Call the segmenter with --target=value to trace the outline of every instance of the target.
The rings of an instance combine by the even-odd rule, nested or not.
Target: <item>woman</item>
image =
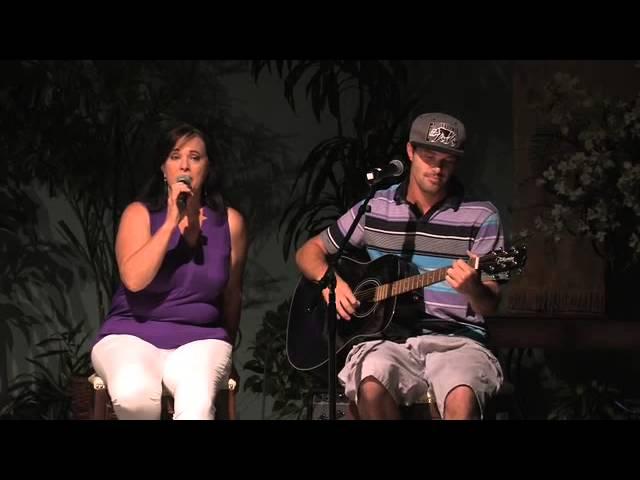
[[[215,394],[227,382],[231,367],[232,349],[240,318],[243,273],[247,249],[247,237],[243,217],[235,210],[225,206],[220,193],[215,161],[208,156],[210,151],[204,133],[190,125],[182,125],[169,131],[160,148],[161,164],[141,199],[129,205],[122,214],[116,241],[116,254],[121,283],[114,296],[109,314],[98,335],[91,357],[96,373],[106,381],[115,412],[119,419],[160,419],[163,382],[174,398],[174,419],[214,419]]]

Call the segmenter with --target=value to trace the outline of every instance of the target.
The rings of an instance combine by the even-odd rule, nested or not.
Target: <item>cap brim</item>
[[[463,156],[465,151],[439,145],[413,141],[412,143],[423,148],[438,151],[445,153],[450,153],[459,156]]]

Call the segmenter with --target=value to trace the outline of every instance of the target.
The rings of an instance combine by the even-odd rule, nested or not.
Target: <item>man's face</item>
[[[434,195],[438,194],[445,189],[447,184],[455,170],[457,162],[457,158],[454,154],[441,152],[408,143],[407,146],[407,154],[411,162],[410,181],[416,184],[419,190],[425,194],[430,195]]]

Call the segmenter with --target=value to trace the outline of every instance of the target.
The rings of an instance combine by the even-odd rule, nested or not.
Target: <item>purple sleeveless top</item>
[[[204,206],[205,217],[199,242],[193,249],[188,245],[177,227],[172,234],[164,260],[156,276],[148,286],[139,292],[133,293],[120,284],[114,295],[109,313],[98,334],[96,342],[109,334],[128,334],[136,336],[160,348],[173,349],[190,342],[205,339],[219,339],[231,343],[230,337],[223,325],[223,310],[222,294],[229,278],[230,260],[230,235],[226,212],[218,213]],[[151,234],[155,233],[165,220],[166,209],[150,214]]]

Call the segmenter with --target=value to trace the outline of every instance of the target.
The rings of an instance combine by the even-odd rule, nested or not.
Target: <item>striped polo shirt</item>
[[[448,196],[423,215],[419,208],[406,200],[407,180],[383,190],[377,191],[369,203],[370,211],[364,215],[349,241],[349,247],[366,250],[371,260],[390,254],[398,255],[414,264],[421,273],[449,266],[457,259],[468,259],[467,251],[482,255],[504,246],[504,237],[498,211],[491,202],[464,200],[464,188],[455,178],[451,180]],[[472,309],[466,296],[453,289],[445,280],[423,288],[424,314],[423,318],[411,320],[418,333],[441,333],[470,336],[480,341],[487,339],[483,317]],[[329,254],[335,254],[363,202],[363,199],[320,234]]]

